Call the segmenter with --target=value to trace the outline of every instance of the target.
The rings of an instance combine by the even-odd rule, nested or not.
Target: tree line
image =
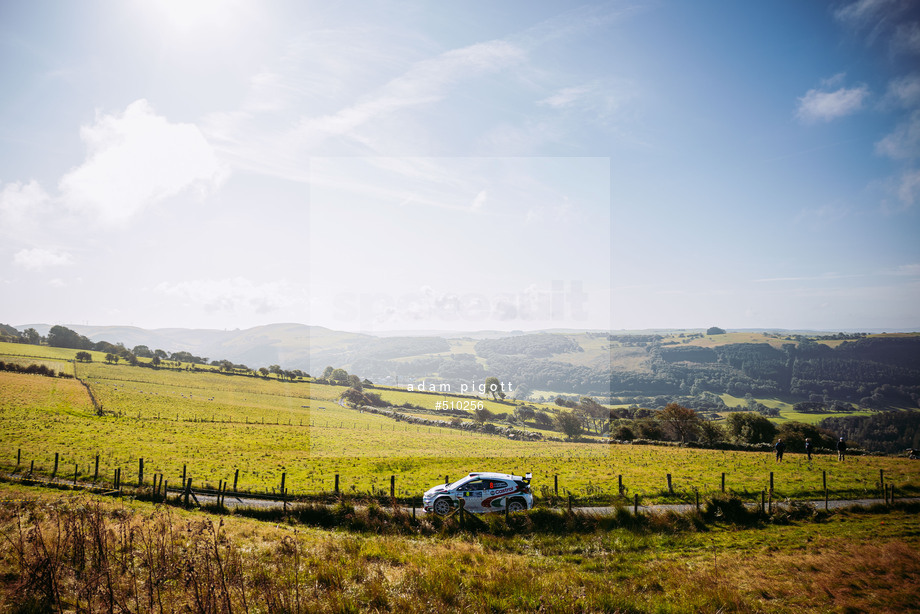
[[[769,344],[731,344],[710,348],[653,344],[647,347],[651,376],[614,375],[611,381],[611,390],[644,394],[698,394],[701,390],[735,395],[773,396],[790,395],[816,402],[845,401],[872,408],[895,406],[920,407],[920,337],[861,337],[845,341],[835,348],[801,336],[777,349]]]
[[[714,448],[738,446],[745,447],[755,446],[768,447],[780,439],[785,442],[789,451],[804,452],[805,440],[810,438],[815,449],[821,448],[832,449],[839,436],[849,437],[849,432],[841,429],[834,423],[812,425],[794,421],[788,421],[778,425],[762,414],[751,412],[730,412],[722,422],[706,420],[696,411],[676,403],[670,403],[661,409],[634,408],[617,410],[611,414],[610,433],[611,441],[668,441]]]
[[[138,345],[129,350],[123,343],[112,343],[103,340],[95,342],[69,328],[59,325],[52,326],[47,335],[42,336],[32,327],[21,332],[11,326],[0,324],[0,340],[12,342],[80,350],[75,355],[75,359],[80,362],[93,362],[91,351],[105,352],[104,362],[115,364],[122,360],[134,366],[153,368],[168,367],[178,368],[182,364],[191,365],[190,369],[207,366],[218,367],[219,372],[232,375],[260,376],[264,378],[274,375],[279,379],[291,381],[310,378],[309,374],[299,369],[285,370],[279,365],[273,365],[252,369],[243,364],[236,364],[228,360],[213,360],[195,355],[187,351],[168,352],[161,349],[152,349],[145,345]],[[148,361],[139,361],[141,357]]]
[[[0,371],[39,375],[49,377],[53,377],[72,378],[72,375],[62,371],[58,372],[51,368],[41,364],[34,364],[24,365],[17,363],[0,361]]]

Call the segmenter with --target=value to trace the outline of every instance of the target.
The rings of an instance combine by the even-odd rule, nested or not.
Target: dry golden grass
[[[915,517],[909,512],[837,515],[825,522],[762,526],[754,529],[720,526],[680,528],[666,517],[645,524],[642,530],[620,529],[583,534],[497,535],[486,531],[403,536],[316,530],[233,517],[218,518],[196,512],[4,485],[0,487],[0,540],[0,611],[159,612],[442,612],[465,611],[526,612],[915,612],[920,578]]]

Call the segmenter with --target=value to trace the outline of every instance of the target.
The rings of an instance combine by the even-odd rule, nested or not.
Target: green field
[[[869,416],[875,412],[867,410],[856,410],[849,412],[825,413],[811,413],[797,412],[793,410],[794,403],[778,399],[760,398],[753,399],[767,407],[780,409],[780,417],[771,419],[779,424],[786,421],[795,421],[810,424],[817,424],[827,417],[857,416]],[[734,408],[744,411],[747,407],[747,402],[745,398],[733,396],[726,393],[720,395],[730,412]]]
[[[718,490],[724,472],[728,489],[754,499],[768,486],[772,471],[776,497],[820,497],[825,472],[833,497],[875,495],[880,473],[904,493],[920,491],[919,466],[892,457],[855,457],[843,464],[828,456],[816,456],[812,463],[790,453],[787,463],[775,464],[770,454],[649,446],[609,445],[600,443],[522,442],[488,434],[395,421],[386,417],[337,405],[343,387],[193,371],[145,368],[97,362],[73,364],[78,380],[3,372],[0,377],[0,466],[7,469],[32,467],[44,474],[52,473],[57,453],[59,476],[95,477],[95,458],[99,456],[99,479],[110,481],[116,468],[121,468],[126,483],[136,482],[141,458],[146,482],[157,472],[176,485],[184,472],[199,486],[232,479],[238,470],[240,489],[267,491],[278,489],[284,473],[288,492],[305,495],[330,492],[338,474],[343,492],[386,494],[395,475],[397,496],[413,498],[446,476],[455,478],[470,471],[493,470],[534,474],[533,489],[542,496],[562,495],[615,497],[621,475],[626,497],[637,495],[648,501],[690,500],[696,490],[704,494]],[[75,351],[4,344],[0,349],[0,361],[25,348],[42,360],[65,362]],[[443,397],[396,390],[383,390],[384,399],[427,407]],[[511,410],[510,406],[485,400],[492,411]],[[101,409],[100,416],[89,396],[87,386]],[[674,493],[667,490],[668,473]]]
[[[291,495],[312,495],[332,492],[336,474],[343,493],[385,496],[395,475],[397,497],[414,503],[429,486],[477,470],[528,472],[539,503],[562,503],[570,493],[578,503],[611,502],[623,505],[612,515],[539,509],[517,516],[491,515],[464,528],[454,519],[420,517],[372,504],[343,501],[328,508],[341,521],[335,530],[322,530],[299,516],[265,516],[269,523],[241,517],[264,512],[240,510],[220,519],[169,506],[0,484],[0,535],[8,546],[0,551],[0,611],[104,611],[109,597],[132,611],[159,611],[159,603],[194,611],[316,611],[675,612],[909,611],[915,604],[920,572],[917,556],[916,506],[824,514],[819,506],[803,506],[799,518],[776,513],[735,524],[718,515],[664,513],[633,516],[626,506],[638,495],[642,503],[693,502],[698,491],[704,502],[720,491],[723,473],[727,492],[757,502],[773,483],[773,500],[823,497],[825,478],[832,498],[878,497],[881,477],[902,497],[920,494],[920,463],[892,457],[816,455],[811,463],[798,453],[777,464],[772,454],[657,446],[517,441],[494,435],[406,422],[342,406],[337,401],[344,387],[222,374],[216,370],[154,369],[117,364],[71,362],[74,350],[0,345],[0,361],[48,364],[76,379],[0,371],[0,468],[23,476],[33,465],[39,477],[51,475],[58,455],[57,477],[92,480],[98,454],[100,482],[109,483],[120,468],[124,485],[135,486],[142,458],[145,484],[161,473],[174,489],[186,473],[196,486],[214,486],[239,472],[239,489],[277,492],[283,473]],[[388,401],[429,408],[443,396],[379,389]],[[44,589],[35,569],[48,569],[58,588]],[[510,411],[513,406],[483,400],[493,412]],[[442,418],[436,411],[406,410],[420,418]],[[108,568],[120,570],[115,581],[102,582]],[[620,478],[626,492],[617,498]]]

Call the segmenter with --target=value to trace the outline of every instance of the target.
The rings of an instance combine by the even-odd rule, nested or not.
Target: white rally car
[[[489,472],[473,472],[451,484],[434,486],[423,494],[423,506],[425,511],[445,515],[460,506],[460,500],[464,501],[464,510],[477,513],[504,511],[514,512],[529,509],[533,506],[533,498],[529,484],[531,477],[530,472],[523,477],[510,474]]]

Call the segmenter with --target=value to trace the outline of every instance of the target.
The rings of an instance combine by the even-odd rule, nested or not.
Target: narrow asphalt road
[[[104,494],[117,495],[119,491],[107,490],[91,483],[76,481],[60,478],[30,478],[23,474],[7,473],[0,480],[16,483],[27,482],[31,485],[58,488],[67,487]],[[780,500],[769,503],[772,509],[783,509],[793,503],[810,505],[818,509],[840,509],[857,506],[866,506],[885,503],[885,499],[877,498],[845,500],[799,500],[794,502],[787,500]],[[274,509],[283,508],[285,501],[263,497],[254,497],[238,493],[227,493],[222,500],[227,508],[253,508]],[[680,504],[661,504],[639,505],[635,509],[640,513],[659,513],[669,511],[680,513],[691,511],[696,507],[694,503],[682,503]],[[588,514],[605,515],[611,514],[618,508],[614,506],[573,506],[573,510]],[[217,494],[193,490],[192,502],[201,506],[217,504]],[[919,502],[920,498],[910,497],[896,499],[900,502]],[[169,488],[170,497],[178,497],[183,491]],[[761,506],[760,502],[746,502],[747,506],[752,509]],[[401,509],[407,513],[413,513],[412,506],[400,505]],[[420,505],[413,510],[417,514],[426,514]],[[291,499],[286,502],[288,506],[297,505],[297,499]],[[635,508],[631,502],[623,506],[630,511]],[[123,493],[130,496],[130,490]],[[701,506],[706,505],[701,500]]]

